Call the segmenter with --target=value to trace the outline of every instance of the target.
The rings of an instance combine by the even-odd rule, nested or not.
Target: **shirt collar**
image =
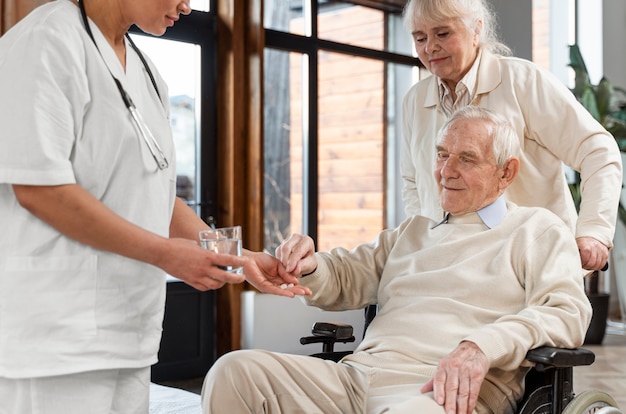
[[[500,224],[503,220],[508,210],[504,196],[502,195],[492,203],[476,212],[484,224],[490,229]],[[438,227],[439,225],[447,223],[450,214],[446,212],[444,216],[443,220],[434,225],[431,229]]]
[[[507,212],[507,206],[503,195],[498,198],[491,204],[477,211],[477,213],[485,225],[490,229],[496,226],[501,223],[505,216]]]

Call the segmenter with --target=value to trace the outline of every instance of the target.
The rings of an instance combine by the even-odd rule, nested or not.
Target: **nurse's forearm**
[[[184,201],[177,197],[176,199],[170,224],[170,238],[179,237],[198,241],[198,231],[210,228]]]
[[[37,217],[68,237],[80,242],[98,249],[107,251],[152,264],[156,264],[166,248],[168,240],[133,224],[116,214],[79,185],[71,184],[56,186],[34,186],[14,185],[13,188],[20,205]]]

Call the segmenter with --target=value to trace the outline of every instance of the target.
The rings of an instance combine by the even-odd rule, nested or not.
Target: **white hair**
[[[438,134],[436,142],[439,143],[445,133],[447,132],[451,125],[460,120],[480,120],[490,126],[492,141],[492,147],[497,167],[501,168],[505,166],[506,162],[512,158],[519,158],[521,151],[519,140],[517,135],[514,129],[509,122],[499,115],[487,109],[471,105],[469,105],[459,109],[453,113],[440,130]]]
[[[487,0],[409,0],[404,9],[404,24],[411,34],[419,24],[434,23],[449,19],[460,19],[465,25],[470,33],[478,34],[478,47],[496,54],[505,55],[511,55],[511,49],[501,42],[497,33],[496,15]],[[482,30],[479,24],[482,20]]]

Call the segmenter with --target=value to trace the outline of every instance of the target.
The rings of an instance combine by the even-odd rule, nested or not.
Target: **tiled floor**
[[[587,345],[583,347],[593,351],[596,355],[596,359],[593,365],[574,368],[574,390],[578,393],[587,390],[596,390],[605,392],[615,399],[622,411],[626,412],[626,332],[622,334],[606,334],[601,345]],[[182,388],[199,394],[202,386],[203,377],[181,381],[173,381],[162,384],[178,388]]]
[[[602,345],[585,345],[584,348],[592,350],[596,355],[596,360],[591,366],[577,367],[574,370],[574,391],[579,393],[586,390],[597,390],[605,392],[615,399],[622,411],[626,412],[626,333],[621,335],[615,334],[609,334],[605,335]]]

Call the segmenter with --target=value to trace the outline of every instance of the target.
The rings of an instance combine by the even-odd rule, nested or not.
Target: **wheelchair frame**
[[[534,364],[525,377],[525,393],[517,408],[516,414],[623,414],[612,397],[603,392],[595,390],[584,391],[578,394],[574,394],[573,383],[573,367],[578,366],[591,365],[595,360],[595,354],[591,351],[583,348],[569,349],[550,347],[540,347],[530,350],[527,354],[526,359]],[[347,324],[328,322],[318,322],[313,325],[311,336],[300,338],[300,344],[322,343],[323,347],[322,352],[314,354],[312,356],[337,362],[352,351],[334,352],[334,344],[339,343],[347,343],[354,342],[353,327]],[[365,310],[365,331],[376,314],[377,309],[376,305],[369,305]]]

